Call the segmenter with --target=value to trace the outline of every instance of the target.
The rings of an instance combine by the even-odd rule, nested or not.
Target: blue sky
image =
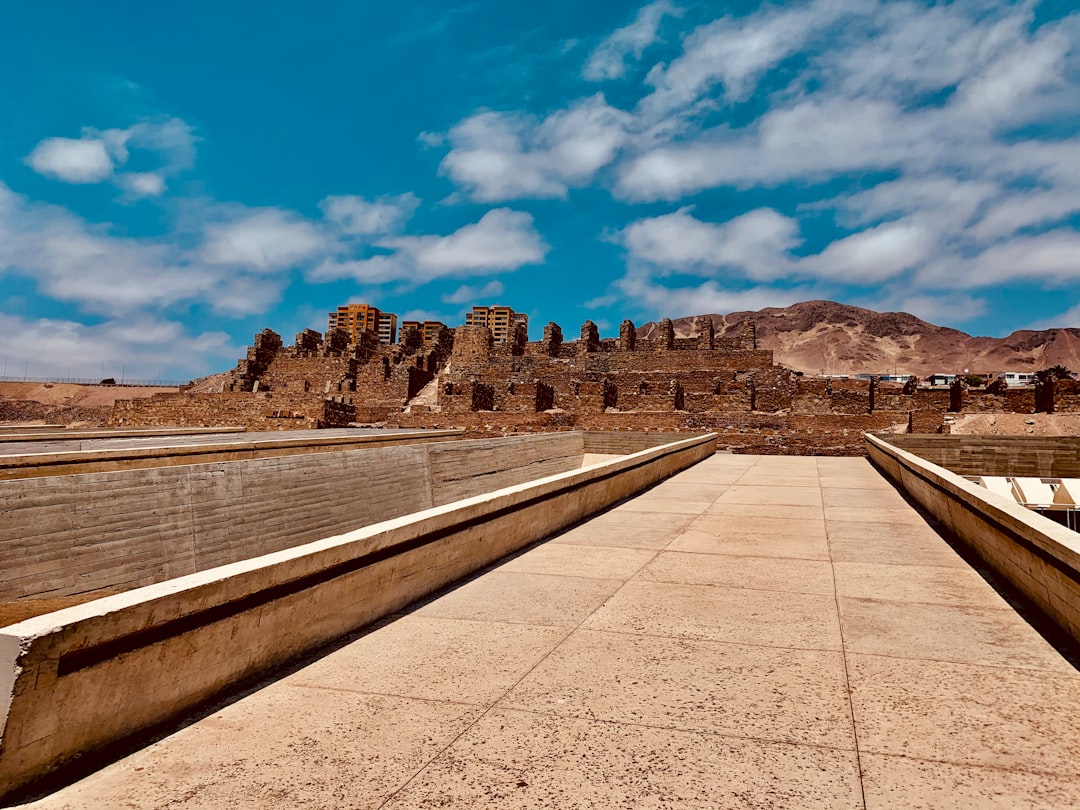
[[[613,336],[620,321],[746,310],[822,297],[881,310],[902,310],[976,334],[1003,335],[1015,329],[1080,325],[1080,24],[1069,2],[810,0],[796,3],[564,2],[375,3],[328,0],[310,10],[292,2],[177,4],[104,1],[8,4],[0,63],[0,349],[7,373],[186,377],[230,368],[257,331],[269,325],[288,340],[302,327],[325,328],[325,312],[347,301],[366,301],[404,317],[432,317],[456,326],[471,303],[505,303],[529,314],[533,340],[552,319],[572,337],[587,317]]]

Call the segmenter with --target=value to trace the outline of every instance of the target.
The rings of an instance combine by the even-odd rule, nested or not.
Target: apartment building
[[[528,331],[528,316],[522,313],[516,313],[512,308],[504,306],[474,306],[466,316],[466,326],[485,326],[491,330],[494,342],[498,344],[506,343],[510,338],[516,325],[521,322]]]
[[[389,344],[395,342],[397,329],[397,316],[391,313],[385,313],[373,306],[366,304],[349,304],[337,307],[337,310],[328,314],[328,329],[340,328],[346,331],[352,339],[360,331],[370,331],[378,334],[380,343]]]

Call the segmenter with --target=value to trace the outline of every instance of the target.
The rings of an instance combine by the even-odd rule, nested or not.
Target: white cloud
[[[441,162],[441,172],[466,189],[475,201],[497,201],[515,198],[566,198],[569,188],[587,184],[598,170],[612,162],[628,138],[629,115],[610,106],[600,94],[581,100],[567,109],[558,111],[539,122],[527,116],[483,111],[451,128],[449,139],[453,147]]]
[[[118,174],[116,178],[118,185],[126,191],[132,198],[155,197],[164,193],[166,189],[165,179],[158,173],[153,172],[129,173]]]
[[[213,331],[192,334],[176,321],[147,318],[112,320],[93,325],[60,319],[29,319],[6,313],[0,313],[0,338],[10,373],[28,371],[31,376],[81,376],[100,373],[104,365],[104,376],[120,377],[121,369],[127,379],[146,379],[179,376],[191,357],[208,357],[223,361],[231,361],[242,354],[242,347],[234,345],[225,332]]]
[[[398,232],[419,205],[420,199],[411,192],[402,195],[382,197],[372,202],[366,200],[362,197],[352,195],[332,196],[326,198],[319,204],[325,218],[344,233],[357,236],[381,236]]]
[[[616,287],[625,299],[646,310],[655,313],[659,317],[677,318],[708,313],[724,314],[739,311],[752,311],[771,306],[780,307],[787,306],[798,301],[816,297],[806,289],[777,289],[766,287],[733,290],[725,288],[711,280],[692,287],[670,287],[657,284],[647,277],[631,274],[616,282]]]
[[[669,0],[659,0],[644,6],[639,10],[632,23],[615,31],[602,41],[590,55],[581,73],[587,80],[597,81],[622,77],[626,70],[626,58],[631,55],[636,59],[640,58],[646,48],[656,40],[660,23],[665,15],[681,16],[681,12]]]
[[[1008,241],[993,244],[980,252],[969,255],[947,255],[926,263],[916,274],[916,280],[921,284],[940,289],[956,289],[985,287],[1016,281],[1035,281],[1057,285],[1075,286],[1080,283],[1080,233],[1070,229],[1057,229],[1036,235],[1016,237]]]
[[[473,304],[490,299],[496,299],[504,293],[504,285],[499,280],[493,280],[482,286],[461,285],[450,294],[442,296],[442,302],[453,304]]]
[[[817,277],[865,285],[879,283],[921,264],[935,253],[936,242],[935,233],[911,219],[885,223],[853,234],[833,242],[821,254],[800,261],[800,271],[805,272],[812,271]]]
[[[541,262],[546,254],[547,247],[533,226],[533,217],[527,213],[504,208],[490,210],[476,223],[464,226],[448,236],[411,236],[385,240],[382,244],[410,257],[417,270],[431,277],[454,274],[464,271],[468,273],[497,272]]]
[[[328,250],[332,246],[327,234],[316,226],[292,213],[280,209],[268,208],[244,213],[231,221],[207,225],[205,242],[200,252],[200,258],[211,265],[240,265],[255,268],[261,271],[273,271],[288,268]]]
[[[90,138],[75,139],[55,137],[44,140],[37,145],[27,158],[28,165],[40,174],[71,183],[81,184],[96,183],[106,179],[112,174],[113,164],[104,142],[98,139]]]
[[[132,148],[154,153],[161,165],[155,172],[115,174],[116,183],[132,197],[158,196],[165,190],[164,177],[190,168],[194,161],[196,138],[191,127],[177,117],[140,121],[126,129],[99,130],[86,127],[79,139],[56,137],[42,140],[25,160],[36,172],[65,182],[82,184],[102,182],[113,177],[116,169],[126,164]]]
[[[661,273],[678,270],[696,272],[702,275],[713,275],[722,270],[758,279],[773,278],[784,274],[789,262],[786,253],[800,243],[797,223],[771,209],[754,210],[722,224],[704,222],[692,216],[689,209],[685,208],[671,214],[636,221],[626,228],[620,239],[628,249],[632,262],[646,262]]]
[[[852,15],[868,4],[838,0],[815,0],[803,6],[761,12],[742,19],[725,17],[699,27],[686,38],[683,53],[668,66],[658,65],[649,73],[648,81],[656,89],[641,102],[641,110],[647,117],[655,119],[695,102],[717,83],[723,83],[726,97],[735,101],[744,100],[753,92],[757,81],[764,72],[797,51],[810,39],[845,15]]]
[[[499,207],[487,212],[478,222],[467,225],[448,235],[401,236],[382,240],[377,246],[392,252],[354,261],[326,260],[314,268],[308,276],[311,281],[327,281],[351,277],[361,283],[380,284],[395,281],[423,284],[435,278],[486,275],[515,270],[523,266],[542,262],[549,249],[533,226],[533,217],[527,213]]]
[[[0,183],[0,271],[33,279],[43,296],[73,304],[79,311],[129,317],[201,301],[220,313],[251,314],[265,310],[277,298],[288,280],[280,273],[270,278],[268,270],[277,270],[297,253],[295,245],[309,231],[320,233],[312,224],[306,226],[282,212],[272,216],[261,210],[248,217],[234,210],[231,225],[212,224],[212,239],[205,245],[183,246],[191,236],[174,232],[158,238],[136,238],[112,234],[110,226],[90,224],[61,207],[31,202]],[[281,235],[261,238],[277,228]]]
[[[1040,319],[1026,326],[1026,328],[1034,330],[1040,330],[1058,328],[1080,328],[1080,303],[1061,313],[1047,318]]]

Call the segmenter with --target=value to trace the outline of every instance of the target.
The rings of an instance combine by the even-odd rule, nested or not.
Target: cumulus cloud
[[[549,248],[535,229],[531,214],[500,207],[487,212],[478,222],[466,225],[448,235],[401,236],[382,240],[376,245],[390,252],[368,258],[349,261],[327,260],[315,267],[308,277],[315,281],[326,281],[351,277],[361,283],[380,284],[399,280],[421,285],[436,278],[486,275],[515,270],[523,266],[542,262]]]
[[[380,236],[398,232],[420,204],[420,199],[411,192],[402,195],[381,197],[374,201],[368,201],[362,197],[353,195],[331,196],[320,202],[320,207],[327,221],[331,222],[343,233],[355,236]]]
[[[688,207],[674,213],[636,221],[626,228],[621,237],[633,261],[647,263],[661,273],[676,271],[695,271],[704,275],[714,275],[726,269],[733,269],[737,274],[759,279],[774,278],[785,273],[789,262],[786,253],[800,243],[797,222],[770,209],[761,209],[749,212],[725,223],[716,224],[702,221],[692,216]]]
[[[239,216],[227,222],[211,224],[206,228],[205,241],[200,251],[200,258],[210,265],[242,265],[264,271],[273,271],[288,268],[327,250],[331,243],[326,233],[315,225],[290,212],[273,208],[245,211]]]
[[[191,127],[179,118],[162,118],[139,122],[126,129],[106,129],[84,128],[80,139],[53,137],[42,140],[26,158],[27,164],[40,174],[69,183],[84,184],[102,182],[111,178],[133,198],[159,195],[165,191],[165,177],[190,168],[194,161],[196,137]],[[117,173],[116,170],[127,163],[132,149],[144,150],[154,154],[161,166],[153,172]]]
[[[509,113],[481,112],[463,121],[451,129],[448,136],[452,149],[441,162],[441,172],[466,189],[474,200],[487,201],[527,198],[566,198],[569,188],[587,184],[601,168],[612,162],[628,138],[629,115],[608,105],[601,94],[597,94],[538,121],[530,116]]]
[[[138,238],[114,234],[108,225],[89,223],[62,207],[32,202],[0,183],[0,271],[32,279],[44,296],[72,304],[77,310],[108,316],[130,316],[198,302],[224,313],[239,315],[265,311],[289,281],[282,271],[296,261],[312,257],[314,239],[329,249],[331,243],[317,227],[283,211],[231,208],[229,222],[217,221],[195,235],[171,233],[155,238]],[[193,246],[184,245],[191,238],[199,240]]]
[[[646,48],[656,40],[660,24],[665,15],[679,16],[681,12],[668,0],[659,0],[642,7],[629,25],[616,30],[602,41],[590,55],[583,68],[582,74],[587,80],[596,81],[619,78],[624,75],[626,68],[626,59],[630,56],[639,59]]]
[[[167,378],[181,373],[186,358],[203,357],[230,360],[242,354],[243,348],[234,344],[224,331],[191,333],[177,321],[147,318],[112,320],[93,325],[62,319],[29,319],[0,311],[0,338],[10,370],[28,371],[31,376],[79,376],[100,370],[104,364],[105,375],[119,377],[122,369],[127,378]]]
[[[70,183],[83,184],[101,182],[109,177],[113,170],[113,162],[103,141],[95,138],[84,138],[76,139],[55,137],[44,140],[37,145],[27,158],[28,165],[40,174]]]
[[[490,299],[496,299],[504,293],[504,284],[497,280],[493,280],[481,286],[461,285],[451,293],[442,297],[442,302],[453,304],[471,304]]]

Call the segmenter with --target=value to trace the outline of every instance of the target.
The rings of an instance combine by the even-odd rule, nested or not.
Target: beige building
[[[424,321],[403,321],[401,324],[401,335],[404,336],[405,331],[411,328],[419,329],[421,331],[423,340],[425,344],[430,344],[437,340],[440,329],[447,328],[443,322],[432,320],[426,320]]]
[[[510,338],[517,323],[522,323],[528,330],[528,316],[522,313],[515,313],[512,308],[504,306],[474,306],[466,316],[466,326],[485,326],[491,330],[495,344],[506,343]]]

